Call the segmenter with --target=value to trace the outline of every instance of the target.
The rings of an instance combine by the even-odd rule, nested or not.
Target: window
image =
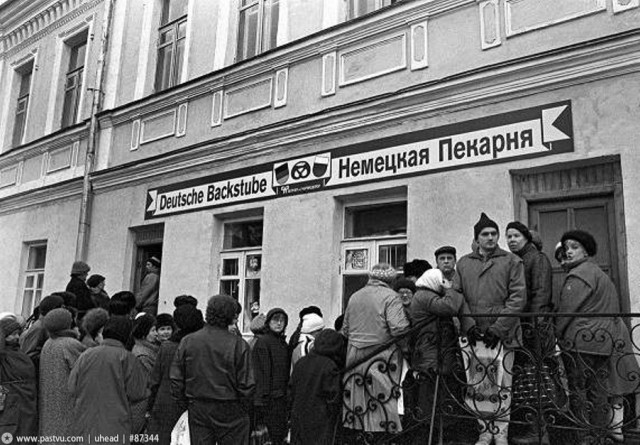
[[[184,58],[186,36],[187,18],[187,0],[164,0],[161,23],[159,30],[158,50],[156,74],[156,91],[160,91],[178,84],[181,76]]]
[[[348,19],[352,19],[372,12],[395,3],[399,0],[348,0]]]
[[[20,77],[19,84],[19,89],[16,110],[12,143],[13,147],[21,146],[25,134],[27,114],[29,102],[29,97],[31,81],[33,69],[33,62],[31,62],[17,70]]]
[[[241,303],[243,310],[240,320],[240,329],[244,332],[249,332],[249,328],[252,317],[251,312],[251,305],[255,302],[260,303],[261,276],[262,264],[262,242],[263,220],[245,221],[224,223],[223,251],[221,255],[220,292],[231,296]]]
[[[237,61],[250,58],[260,53],[276,47],[277,43],[276,41],[279,17],[279,0],[241,0],[238,38],[237,57]]]
[[[84,32],[79,35],[71,39],[67,44],[69,47],[69,59],[68,70],[66,75],[62,121],[62,129],[75,124],[78,118],[78,114],[82,89],[82,84],[87,43],[87,32]]]
[[[27,266],[25,272],[25,279],[23,291],[22,308],[21,313],[25,318],[30,316],[33,312],[34,308],[38,306],[42,297],[42,292],[44,281],[44,273],[46,258],[46,252],[47,248],[46,244],[33,244],[28,246],[27,257]]]
[[[348,300],[353,293],[364,286],[368,280],[368,273],[375,264],[384,262],[393,266],[396,270],[401,271],[407,257],[406,249],[407,219],[407,201],[346,206],[344,212],[345,217],[344,236],[342,244],[341,269],[343,277],[343,307],[346,307]]]

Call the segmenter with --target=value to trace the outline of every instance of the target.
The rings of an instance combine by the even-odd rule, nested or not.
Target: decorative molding
[[[34,71],[37,70],[37,66],[35,63],[36,55],[37,57],[38,48],[34,48],[26,54],[10,63],[10,66],[15,69],[19,69],[22,66],[33,61],[34,63]]]
[[[361,46],[343,51],[340,54],[339,86],[345,86],[371,79],[400,70],[405,69],[407,65],[406,33],[404,32],[375,41],[370,41]]]
[[[140,145],[175,135],[176,127],[176,118],[177,112],[175,108],[161,113],[141,119],[140,128]]]
[[[71,167],[72,156],[73,146],[68,146],[61,149],[53,150],[48,153],[48,158],[47,169],[46,173],[49,174],[61,170],[66,169]]]
[[[616,13],[623,12],[632,9],[640,7],[640,0],[612,0],[613,4],[613,12]]]
[[[336,69],[337,51],[332,52],[327,54],[322,55],[322,83],[321,96],[327,96],[334,95],[336,91]]]
[[[1,170],[0,171],[0,188],[8,187],[16,184],[17,180],[18,164]]]
[[[271,106],[272,102],[273,82],[273,76],[266,78],[260,79],[250,83],[233,88],[234,89],[225,90],[224,95],[223,118],[227,119]]]
[[[504,0],[506,35],[508,37],[534,30],[546,27],[602,11],[606,11],[606,0]],[[522,20],[527,20],[523,23],[517,23]]]
[[[411,70],[416,70],[426,68],[428,65],[428,36],[427,21],[425,21],[411,25],[410,31],[411,43]]]
[[[75,141],[72,146],[72,166],[76,167],[80,166],[78,164],[79,157],[80,143],[79,141]]]
[[[70,28],[64,30],[58,34],[58,37],[64,40],[66,40],[89,29],[89,27],[94,18],[95,14],[92,14],[83,21],[77,24]],[[88,40],[93,40],[93,34],[88,35]]]
[[[44,155],[40,155],[28,158],[23,161],[22,176],[20,183],[26,183],[30,182],[35,181],[41,178],[43,173],[43,163]]]
[[[130,151],[138,150],[137,149],[139,148],[140,140],[140,128],[141,120],[137,119],[132,122],[132,134],[131,138]]]
[[[186,133],[187,122],[188,108],[188,102],[178,105],[178,113],[176,129],[176,137],[183,137]]]
[[[287,101],[288,89],[288,68],[284,68],[279,70],[275,74],[275,84],[274,105],[273,103],[274,108],[279,108],[286,105]]]
[[[44,36],[52,33],[57,29],[66,25],[93,8],[102,4],[105,0],[98,0],[88,1],[82,4],[83,0],[60,0],[48,8],[24,22],[17,27],[6,33],[0,40],[0,48],[4,48],[5,52],[0,57],[11,57]],[[61,3],[74,6],[71,9],[68,5],[64,12],[60,5]]]
[[[481,46],[482,50],[489,49],[501,45],[500,26],[499,0],[487,0],[479,3],[479,14],[481,34]]]
[[[212,127],[221,125],[222,119],[223,96],[224,94],[223,90],[219,90],[214,92],[213,91],[212,100],[211,125]]]

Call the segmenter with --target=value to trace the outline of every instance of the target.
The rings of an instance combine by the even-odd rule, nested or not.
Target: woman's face
[[[146,340],[149,342],[154,343],[158,341],[158,334],[157,330],[155,326],[153,326],[147,335]]]
[[[583,246],[576,240],[569,239],[564,243],[566,258],[566,264],[571,265],[588,257],[587,253]]]
[[[527,242],[527,238],[519,231],[513,228],[511,228],[506,231],[507,243],[509,248],[512,253],[516,253],[523,249]]]
[[[170,326],[163,326],[157,329],[157,337],[160,342],[167,341],[171,336],[173,332],[173,328]]]
[[[283,332],[286,326],[286,317],[282,314],[276,314],[270,319],[269,323],[269,327],[273,332],[278,333],[278,334]]]

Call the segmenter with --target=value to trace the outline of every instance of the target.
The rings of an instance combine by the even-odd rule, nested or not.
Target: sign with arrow
[[[339,148],[333,150],[238,170],[148,190],[145,219],[228,205],[312,192],[358,184],[427,174],[439,171],[491,164],[573,151],[573,135],[571,101],[557,103],[496,115]]]

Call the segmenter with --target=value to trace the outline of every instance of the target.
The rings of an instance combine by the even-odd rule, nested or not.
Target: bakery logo
[[[278,195],[285,195],[289,194],[316,190],[325,186],[331,176],[331,157],[330,153],[320,154],[274,164],[273,173],[273,188]]]

